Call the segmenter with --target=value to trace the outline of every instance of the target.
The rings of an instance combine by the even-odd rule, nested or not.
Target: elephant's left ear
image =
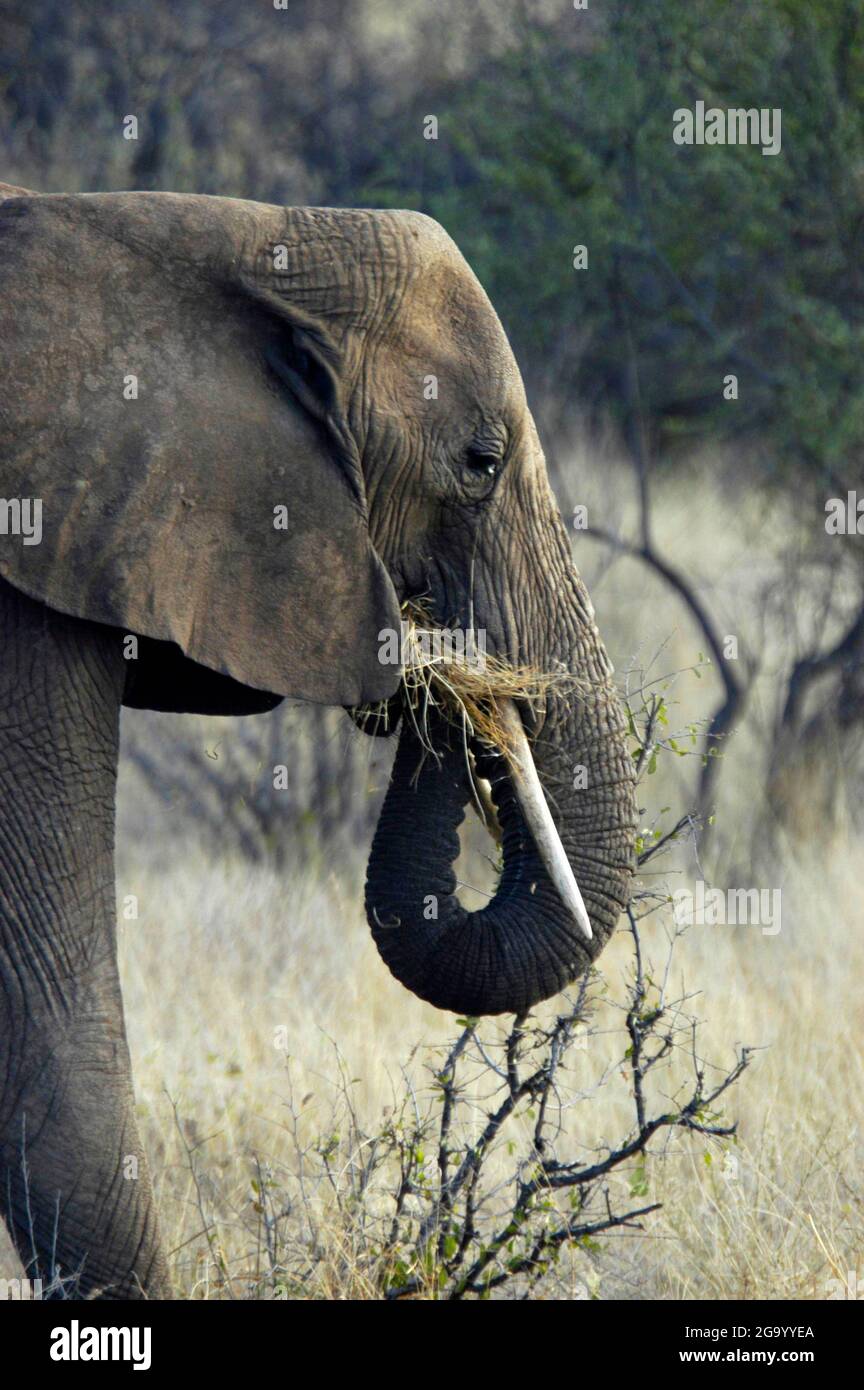
[[[243,273],[285,231],[285,210],[231,200],[152,194],[15,197],[0,204],[0,332],[5,362],[0,384],[0,496],[21,501],[22,531],[0,537],[0,575],[47,606],[149,637],[173,641],[193,660],[259,689],[318,702],[348,705],[388,697],[398,686],[400,670],[379,660],[381,630],[399,628],[398,597],[369,537],[359,459],[346,422],[344,343],[305,302],[303,277],[321,279],[312,246],[306,258],[302,235],[292,247],[294,287]]]

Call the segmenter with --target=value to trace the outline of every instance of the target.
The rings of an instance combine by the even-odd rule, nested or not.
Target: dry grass
[[[423,745],[434,753],[434,741],[428,733],[429,709],[438,709],[460,732],[465,743],[475,736],[508,754],[512,737],[498,715],[498,702],[507,699],[529,704],[544,704],[552,687],[566,693],[579,688],[578,678],[568,671],[543,672],[527,666],[514,666],[483,650],[465,655],[469,639],[461,632],[461,648],[450,640],[452,632],[432,626],[428,613],[413,604],[402,605],[403,636],[403,705]],[[363,712],[369,720],[387,717],[386,701]]]
[[[336,1129],[345,1137],[346,1088],[365,1133],[377,1133],[400,1103],[408,1076],[421,1095],[428,1084],[419,1047],[440,1045],[456,1031],[454,1020],[415,1001],[384,972],[368,937],[355,873],[318,875],[285,886],[266,872],[199,861],[164,875],[153,865],[124,878],[123,890],[138,892],[142,916],[124,929],[123,968],[140,1109],[178,1282],[190,1297],[225,1295],[224,1270],[235,1297],[254,1289],[267,1261],[255,1215],[263,1166],[279,1199],[294,1202],[298,1241],[313,1220],[327,1241],[306,1296],[374,1297],[367,1267],[352,1263],[352,1227],[314,1154]],[[606,1297],[745,1298],[827,1297],[828,1281],[863,1267],[859,1114],[864,1074],[860,1047],[860,980],[864,943],[849,921],[864,905],[847,846],[839,846],[829,865],[799,864],[785,880],[783,932],[772,938],[754,928],[692,928],[678,946],[679,989],[699,992],[700,1054],[725,1067],[738,1041],[763,1048],[726,1107],[740,1122],[739,1143],[724,1148],[678,1139],[648,1165],[649,1199],[665,1203],[641,1236],[612,1236],[596,1254],[572,1253],[550,1288],[549,1297],[566,1297],[565,1278]],[[619,1008],[629,956],[627,934],[621,931],[603,957],[607,992],[597,1009],[588,1048],[578,1054],[579,1084],[587,1093],[627,1044]],[[623,1071],[569,1113],[573,1145],[618,1143],[633,1105]],[[661,967],[667,940],[660,924],[644,929],[651,962]],[[658,1100],[690,1063],[682,1054],[659,1083]],[[298,1190],[299,1155],[306,1153],[305,1191]]]

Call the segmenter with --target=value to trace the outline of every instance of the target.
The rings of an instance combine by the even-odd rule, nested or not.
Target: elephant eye
[[[504,463],[499,455],[473,448],[468,450],[465,459],[466,466],[472,473],[494,478]]]
[[[503,467],[504,460],[502,454],[487,446],[476,445],[467,449],[462,460],[462,491],[472,503],[483,503],[489,500],[495,491],[498,477]]]

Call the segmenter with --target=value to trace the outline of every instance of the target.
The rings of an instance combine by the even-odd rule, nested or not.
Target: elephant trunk
[[[623,718],[610,682],[604,680],[574,701],[553,695],[541,732],[530,749],[526,739],[508,739],[508,754],[475,740],[470,744],[476,774],[489,780],[502,834],[503,866],[495,897],[479,912],[468,912],[457,899],[454,864],[459,852],[458,830],[473,789],[462,737],[436,710],[426,725],[436,756],[423,747],[410,720],[406,719],[370,856],[366,894],[367,916],[380,953],[393,974],[413,992],[437,1006],[471,1016],[526,1011],[582,975],[605,944],[629,898],[635,822],[632,765],[625,746]],[[505,727],[517,712],[503,710]]]

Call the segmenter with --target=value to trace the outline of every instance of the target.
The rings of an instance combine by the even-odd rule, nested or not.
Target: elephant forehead
[[[500,419],[521,414],[526,404],[523,382],[512,349],[487,297],[466,266],[466,275],[438,274],[420,279],[406,291],[398,313],[375,340],[372,350],[376,366],[375,379],[380,396],[391,396],[391,406],[420,400],[431,376],[437,383],[435,398],[443,398],[457,410],[477,407],[483,415]]]
[[[455,350],[460,357],[468,356],[475,362],[478,351],[483,353],[485,367],[504,376],[517,371],[515,360],[507,338],[499,319],[483,288],[461,254],[456,252],[420,269],[403,304],[402,331],[407,334],[415,331],[432,346],[439,344],[439,350]]]

